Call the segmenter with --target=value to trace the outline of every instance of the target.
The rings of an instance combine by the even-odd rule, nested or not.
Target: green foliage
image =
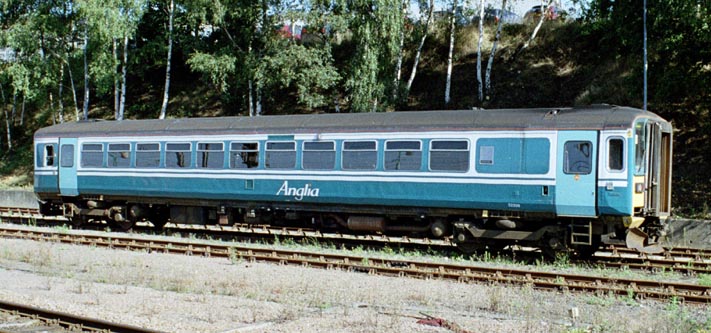
[[[264,57],[257,68],[256,79],[262,87],[296,88],[298,98],[298,102],[305,105],[309,108],[318,108],[329,103],[327,91],[335,86],[340,77],[333,65],[333,61],[329,48],[308,47],[282,39],[271,48],[276,51]]]
[[[229,85],[228,78],[236,72],[236,58],[233,56],[225,54],[219,55],[208,54],[200,52],[196,52],[188,59],[187,63],[191,68],[193,70],[202,73],[209,78],[211,83],[221,92],[227,92]]]
[[[377,110],[380,102],[388,102],[383,100],[393,81],[395,63],[399,48],[399,37],[403,24],[401,2],[392,0],[351,0],[346,3],[353,16],[351,23],[351,29],[353,33],[353,40],[356,45],[352,59],[350,71],[346,84],[346,89],[350,92],[352,110],[356,112],[365,112]]]
[[[711,274],[699,274],[698,279],[698,281],[699,285],[711,287]]]

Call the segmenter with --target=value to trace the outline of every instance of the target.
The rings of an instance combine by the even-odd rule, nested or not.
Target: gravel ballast
[[[116,322],[172,332],[450,332],[447,328],[424,325],[416,322],[425,314],[444,319],[470,332],[569,332],[578,329],[611,332],[685,332],[701,329],[711,329],[711,316],[704,307],[642,301],[629,298],[535,291],[527,287],[469,284],[443,281],[374,276],[361,273],[235,261],[224,259],[137,252],[30,241],[1,239],[0,244],[0,298],[9,301]],[[580,311],[574,321],[569,314],[573,307]]]

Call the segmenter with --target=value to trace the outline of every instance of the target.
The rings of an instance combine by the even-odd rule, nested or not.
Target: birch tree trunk
[[[2,110],[4,111],[4,115],[6,119],[7,117],[6,100],[4,92],[4,89],[1,83],[0,84],[0,96],[2,100]],[[0,150],[2,147],[2,136],[0,136]]]
[[[485,88],[487,95],[490,93],[491,87],[491,73],[494,59],[498,43],[500,39],[503,22],[503,15],[499,20],[496,32],[495,38],[488,61],[485,77]],[[507,0],[502,0],[502,14],[506,7]]]
[[[80,118],[79,108],[78,103],[76,90],[73,78],[73,76],[71,68],[69,61],[66,62],[67,67],[67,71],[69,75],[70,82],[72,91],[72,96],[75,108],[75,120],[79,120]],[[69,59],[68,53],[67,55],[67,59]]]
[[[410,76],[405,89],[406,95],[408,95],[415,77],[417,70],[417,68],[421,54],[422,49],[428,34],[430,23],[432,19],[434,7],[434,0],[429,0],[430,5],[428,11],[428,15],[426,21],[424,29],[425,29],[424,33],[421,39],[418,47]]]
[[[398,57],[396,63],[395,73],[395,77],[393,81],[393,89],[392,94],[393,100],[398,100],[399,87],[402,71],[402,66],[404,50],[405,29],[404,26],[407,21],[407,12],[409,0],[403,0],[403,29],[401,29],[399,39],[399,48]]]
[[[60,75],[59,79],[58,96],[58,119],[59,123],[63,123],[64,121],[64,113],[63,115],[64,110],[62,98],[63,98],[63,83],[64,67],[64,63],[63,63],[60,58]]]
[[[116,68],[114,67],[112,72],[114,73],[114,118],[118,120],[119,114],[119,86],[120,82],[119,81],[119,77],[115,76]],[[117,46],[117,38],[112,38],[112,54],[115,67],[118,63]]]
[[[13,92],[13,99],[11,111],[11,116],[10,121],[11,125],[15,125],[16,114],[16,110],[17,92]]]
[[[262,101],[261,90],[258,86],[256,89],[256,96],[255,115],[257,116],[261,116],[262,112]]]
[[[89,42],[88,33],[88,28],[85,24],[84,31],[84,46],[83,50],[84,66],[84,92],[83,115],[83,119],[86,120],[88,119],[89,95],[89,75],[87,54],[88,52],[88,40]]]
[[[121,92],[119,106],[119,116],[116,120],[124,120],[125,101],[126,89],[127,69],[128,61],[127,63],[128,57],[128,35],[124,35],[124,41],[123,62],[122,69]]]
[[[16,93],[13,93],[12,111],[9,117],[8,114],[7,109],[4,110],[4,112],[6,120],[6,138],[8,147],[7,152],[12,151],[12,129],[14,121],[15,116],[16,104]]]
[[[484,2],[483,0],[479,0],[479,34],[477,52],[477,70],[478,94],[478,98],[481,103],[483,100],[483,90],[481,58],[481,53],[484,34]]]
[[[166,66],[166,75],[164,92],[159,119],[165,119],[166,115],[169,98],[169,93],[171,70],[172,49],[173,41],[173,28],[174,6],[174,1],[170,0],[169,7],[169,13],[168,42],[168,52]]]
[[[450,32],[449,49],[447,65],[447,75],[445,93],[445,104],[449,103],[451,99],[450,97],[451,83],[452,70],[453,62],[453,54],[455,34],[455,20],[457,4],[457,0],[453,0],[452,14],[450,18]]]
[[[252,96],[253,90],[253,84],[251,78],[248,82],[248,92],[249,116],[252,117],[254,116],[253,99],[253,94]]]
[[[24,126],[24,121],[26,106],[26,96],[24,92],[22,98],[21,110],[20,119],[20,124],[19,122],[20,127]]]
[[[57,123],[58,121],[58,114],[55,114],[54,103],[53,94],[51,90],[48,93],[49,107],[51,114],[52,123],[53,125]]]
[[[541,6],[542,10],[541,15],[537,24],[528,40],[524,44],[521,48],[518,49],[513,58],[515,59],[518,55],[530,45],[535,38],[543,23],[545,19],[546,14],[546,10],[551,4],[552,0],[544,1],[546,0],[541,0]]]

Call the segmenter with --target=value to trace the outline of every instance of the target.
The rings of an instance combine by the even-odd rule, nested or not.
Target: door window
[[[74,157],[74,145],[70,144],[65,144],[61,146],[60,165],[61,167],[65,167],[69,168],[73,167]]]
[[[564,162],[564,172],[567,174],[590,174],[592,170],[592,143],[589,141],[569,141],[565,143]]]

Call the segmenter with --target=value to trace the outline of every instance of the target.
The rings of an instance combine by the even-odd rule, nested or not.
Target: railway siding
[[[37,231],[3,227],[0,231],[0,237],[26,239],[121,249],[229,258],[231,260],[242,260],[328,269],[336,269],[382,275],[426,279],[436,279],[451,280],[467,283],[481,282],[517,285],[527,285],[540,289],[619,295],[640,298],[667,300],[671,299],[682,300],[689,303],[711,304],[711,287],[696,284],[586,275],[495,267],[488,267],[384,258],[373,258],[366,256],[319,253],[301,251],[207,243],[189,240],[165,240],[137,238],[129,235],[123,236],[109,236],[86,234],[70,234],[47,230]]]

